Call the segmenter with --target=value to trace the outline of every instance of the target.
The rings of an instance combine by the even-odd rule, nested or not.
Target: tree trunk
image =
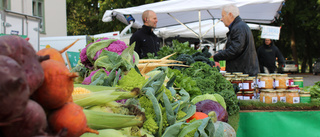
[[[290,39],[291,43],[292,55],[295,62],[298,64],[298,60],[296,46],[295,37],[295,33],[293,28],[290,29],[292,30],[291,33]]]

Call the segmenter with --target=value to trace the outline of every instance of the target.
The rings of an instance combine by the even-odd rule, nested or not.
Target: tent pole
[[[184,26],[192,32],[198,37],[200,37],[200,35],[190,28],[180,21],[173,16],[169,13],[166,13],[170,16],[182,25]]]
[[[199,35],[200,47],[202,44],[202,39],[201,26],[201,12],[199,9],[198,13],[199,21]]]

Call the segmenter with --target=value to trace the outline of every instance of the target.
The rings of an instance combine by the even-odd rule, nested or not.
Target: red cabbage
[[[227,112],[218,102],[210,100],[205,100],[201,101],[195,104],[196,106],[196,111],[198,112],[202,112],[208,115],[210,111],[215,111],[215,112],[217,116],[217,120],[220,121],[227,122],[228,120],[228,114]]]

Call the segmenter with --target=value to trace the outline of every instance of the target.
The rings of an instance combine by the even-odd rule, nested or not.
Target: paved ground
[[[313,86],[315,82],[316,82],[320,81],[320,74],[316,75],[314,75],[311,73],[300,73],[298,74],[288,74],[289,77],[303,77],[303,81],[304,87],[307,86]]]

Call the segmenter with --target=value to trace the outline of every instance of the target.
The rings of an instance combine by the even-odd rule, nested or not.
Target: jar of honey
[[[280,102],[284,102],[285,104],[286,100],[286,90],[284,89],[277,89],[276,91],[278,99]]]
[[[274,87],[277,89],[287,89],[289,84],[288,77],[288,75],[286,74],[277,74],[275,78]]]
[[[277,103],[278,99],[277,94],[273,89],[266,89],[261,91],[265,93],[263,93],[262,101],[265,103],[269,104],[273,103]],[[260,97],[261,99],[261,94]]]
[[[261,74],[260,83],[260,88],[263,89],[273,89],[273,77],[272,79],[271,75],[267,74]]]
[[[300,103],[300,98],[298,90],[294,89],[289,89],[291,90],[287,90],[286,97],[286,102],[291,104]]]
[[[264,94],[266,89],[262,89],[258,92],[260,92],[259,96],[260,102],[266,102],[262,99],[264,99]]]

